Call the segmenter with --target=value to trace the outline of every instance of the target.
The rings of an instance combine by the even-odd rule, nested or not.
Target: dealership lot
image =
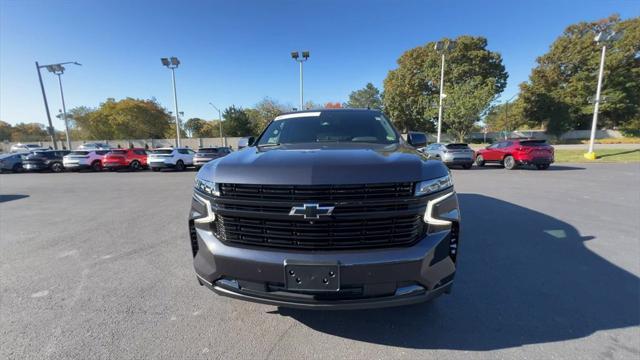
[[[453,170],[463,218],[460,266],[453,293],[426,304],[400,308],[344,312],[312,312],[284,309],[223,298],[198,285],[192,268],[186,221],[195,172],[129,172],[114,173],[0,174],[0,358],[86,358],[407,358],[638,358],[640,354],[640,191],[640,164],[629,164],[562,164],[545,171],[529,170],[508,171],[495,167]]]

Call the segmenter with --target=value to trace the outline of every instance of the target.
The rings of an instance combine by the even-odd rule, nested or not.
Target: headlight
[[[196,175],[194,188],[206,194],[213,196],[219,196],[220,194],[218,185],[215,182],[199,178]]]
[[[416,185],[415,196],[420,196],[429,194],[434,193],[447,188],[453,186],[452,178],[448,175],[446,176],[420,182]]]

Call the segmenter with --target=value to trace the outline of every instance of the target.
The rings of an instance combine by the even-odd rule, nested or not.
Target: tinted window
[[[183,154],[188,154],[188,151],[185,149],[178,149],[178,151],[177,149],[178,153]]]
[[[125,150],[113,150],[109,152],[112,154],[123,155],[125,155],[127,151]]]
[[[144,150],[134,150],[134,153],[138,155],[145,155],[146,153],[146,151]]]
[[[446,145],[446,148],[449,149],[469,149],[469,146],[466,144],[460,143],[456,143],[458,144],[450,144]]]
[[[203,149],[199,149],[198,152],[203,153],[217,153],[218,151],[218,149],[216,148],[201,148]]]
[[[501,146],[502,143],[495,143],[491,145],[487,148],[490,149],[495,149]]]
[[[547,146],[547,144],[545,140],[528,140],[526,141],[521,141],[520,144],[521,146],[528,147],[536,147]]]
[[[156,154],[163,154],[168,155],[173,153],[173,150],[171,149],[159,149],[161,150],[156,150],[151,153]]]
[[[374,112],[325,111],[319,112],[300,113],[288,115],[272,121],[259,140],[258,145],[273,144],[317,143],[322,142],[356,142],[389,144],[398,142],[396,133],[386,118]]]
[[[104,155],[108,153],[110,151],[108,150],[98,150],[94,152],[98,155]]]
[[[83,156],[88,154],[90,152],[86,151],[72,151],[68,154],[71,155],[81,155]]]

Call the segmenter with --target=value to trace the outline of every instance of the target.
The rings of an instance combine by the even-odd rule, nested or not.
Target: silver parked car
[[[203,165],[212,160],[223,157],[231,153],[231,150],[227,147],[212,147],[210,148],[200,148],[196,153],[193,160],[195,166],[197,170]]]
[[[15,172],[19,172],[23,171],[22,162],[23,156],[27,153],[11,153],[7,154],[0,154],[0,172],[9,171]]]
[[[27,153],[38,150],[46,150],[50,149],[50,148],[39,146],[41,145],[35,144],[25,144],[19,143],[11,146],[10,151],[12,153]]]
[[[444,162],[447,166],[456,165],[462,166],[465,169],[470,169],[474,163],[475,153],[467,144],[461,143],[450,143],[446,144],[442,143],[436,143],[427,146],[423,152],[433,159],[438,159]]]

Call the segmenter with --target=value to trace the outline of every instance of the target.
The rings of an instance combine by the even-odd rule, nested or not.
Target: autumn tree
[[[260,134],[271,120],[285,112],[290,111],[290,107],[275,100],[269,98],[265,98],[258,103],[251,109],[245,109],[250,119],[251,125],[253,130],[252,134],[256,135]]]
[[[506,87],[507,75],[500,54],[487,49],[487,40],[483,37],[461,36],[456,39],[456,47],[446,54],[445,81],[445,91],[446,95],[443,128],[460,140],[472,130],[474,124],[488,109],[491,103]],[[434,131],[438,112],[439,86],[441,62],[441,55],[434,49],[435,41],[407,51],[398,59],[398,68],[390,71],[384,82],[384,97],[383,102],[385,110],[398,128],[402,130]],[[442,39],[445,43],[451,39]]]
[[[640,18],[634,18],[622,21],[617,14],[594,22],[582,22],[571,25],[551,44],[549,52],[537,58],[537,66],[532,70],[529,81],[520,85],[524,112],[529,121],[546,124],[548,132],[559,135],[568,130],[590,128],[593,114],[593,104],[590,100],[595,95],[600,58],[601,46],[594,41],[594,36],[601,31],[616,31],[622,35],[618,40],[607,44],[607,49],[602,96],[606,99],[600,106],[599,127],[612,128],[618,127],[630,131],[640,131],[640,57],[638,51],[640,44]]]
[[[324,108],[329,109],[337,109],[342,108],[342,104],[339,102],[327,102],[326,104],[325,102]]]
[[[365,87],[361,89],[352,92],[349,96],[348,102],[344,104],[344,107],[353,108],[366,108],[382,110],[383,106],[381,94],[379,89],[375,87],[372,83],[367,83]]]

